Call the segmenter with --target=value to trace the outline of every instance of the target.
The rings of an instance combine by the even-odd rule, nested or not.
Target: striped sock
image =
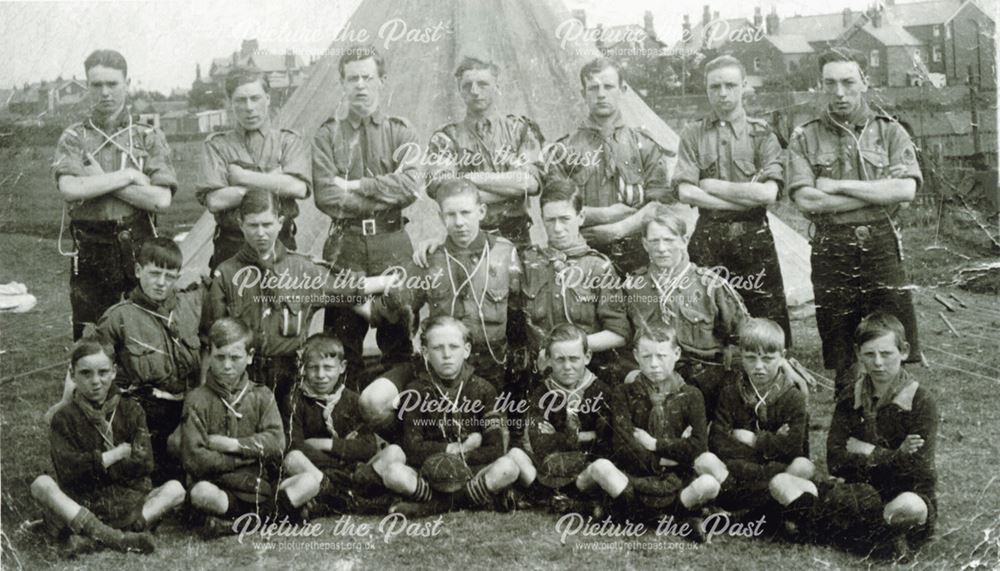
[[[416,502],[429,502],[432,498],[432,491],[429,485],[425,479],[421,477],[418,477],[417,485],[415,491],[411,494],[409,499]]]
[[[493,499],[493,494],[487,489],[485,474],[480,474],[476,476],[465,485],[465,491],[469,497],[476,505],[483,506],[491,504]]]

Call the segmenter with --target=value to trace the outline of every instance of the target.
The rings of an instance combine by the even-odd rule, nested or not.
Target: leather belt
[[[404,220],[401,215],[397,214],[392,216],[365,218],[349,218],[339,219],[334,222],[331,228],[347,229],[359,232],[364,236],[370,236],[395,232],[402,230],[404,225]]]

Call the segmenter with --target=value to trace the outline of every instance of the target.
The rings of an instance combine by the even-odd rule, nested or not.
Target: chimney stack
[[[763,19],[760,5],[754,8],[753,23],[754,27],[759,29],[763,23]]]
[[[656,40],[656,34],[654,26],[654,19],[653,15],[651,11],[647,10],[644,14],[644,30],[647,36],[651,39]]]
[[[683,39],[687,40],[690,36],[691,29],[690,18],[688,14],[685,14],[683,17],[682,29],[683,35]]]
[[[850,8],[845,7],[842,12],[842,27],[846,28],[851,25],[852,16],[852,12]]]
[[[571,13],[572,17],[578,20],[582,24],[584,28],[586,28],[587,22],[586,13],[584,9],[574,9]]]
[[[766,34],[774,36],[779,34],[779,17],[774,6],[772,6],[771,12],[767,15],[766,20]]]
[[[708,25],[711,20],[711,13],[709,5],[704,5],[703,9],[702,26],[705,27]]]

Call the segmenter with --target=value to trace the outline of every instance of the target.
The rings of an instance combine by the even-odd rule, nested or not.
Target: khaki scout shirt
[[[98,332],[113,343],[118,367],[117,383],[124,388],[157,389],[175,396],[198,384],[200,353],[199,330],[204,292],[202,288],[196,287],[177,292],[162,302],[156,303],[143,294],[139,287],[132,291],[128,299],[110,307],[97,324]]]
[[[621,280],[608,257],[584,244],[562,251],[547,247],[534,247],[523,254],[524,278],[522,285],[526,314],[533,346],[541,347],[551,328],[563,323],[571,323],[583,329],[588,335],[607,330],[618,334],[628,340],[631,334],[620,288]]]
[[[300,134],[292,130],[267,125],[258,130],[247,131],[239,127],[229,131],[213,133],[207,137],[204,143],[199,178],[196,184],[196,194],[200,203],[205,204],[207,195],[211,192],[231,185],[228,180],[228,168],[231,163],[252,171],[263,173],[281,173],[290,175],[306,183],[308,194],[312,185],[311,160],[306,142]],[[238,207],[215,214],[219,226],[227,231],[239,232]],[[279,212],[288,220],[293,219],[300,213],[295,199],[281,198]]]
[[[155,127],[132,121],[130,108],[126,107],[119,114],[110,130],[99,127],[92,118],[74,124],[64,130],[57,143],[52,169],[57,182],[64,175],[86,177],[85,165],[89,165],[88,152],[96,160],[105,173],[130,167],[140,171],[150,178],[152,185],[169,188],[174,193],[178,187],[177,180],[170,158],[170,149],[163,133]],[[71,204],[69,210],[72,219],[82,221],[97,221],[120,220],[136,214],[140,209],[116,197],[113,192]]]
[[[415,201],[420,187],[419,154],[416,132],[408,121],[399,117],[386,115],[379,109],[370,116],[362,119],[350,114],[344,119],[330,118],[321,126],[314,139],[313,154],[313,179],[316,205],[324,212],[334,218],[367,218],[378,212],[402,209]],[[332,182],[338,176],[351,181],[361,180],[360,190],[348,192],[338,189]]]
[[[494,114],[477,122],[466,116],[464,121],[443,126],[431,136],[428,153],[431,169],[428,180],[437,180],[479,172],[490,173],[512,173],[534,178],[541,189],[541,147],[543,139],[539,128],[528,118],[515,115],[502,116]],[[515,198],[487,205],[487,214],[482,223],[483,227],[491,228],[497,226],[502,218],[528,217],[528,195],[522,198]]]
[[[605,207],[618,203],[626,203],[636,208],[654,200],[666,203],[676,202],[676,198],[670,189],[664,150],[643,130],[626,126],[620,114],[609,132],[602,132],[601,127],[588,118],[574,133],[564,136],[546,150],[545,161],[549,176],[559,177],[570,180],[583,189],[584,206]],[[644,192],[642,199],[620,195],[620,187],[642,185]]]
[[[790,196],[804,186],[815,187],[817,177],[868,181],[890,178],[889,172],[892,167],[902,166],[905,172],[902,176],[916,179],[918,190],[922,182],[922,175],[917,161],[913,143],[903,127],[891,117],[875,113],[865,107],[851,124],[838,123],[828,112],[797,127],[791,135],[788,148],[787,188]],[[829,214],[806,214],[814,223],[863,224],[886,220],[886,216],[894,213],[897,207],[885,208],[879,205],[870,205],[856,210]]]
[[[681,133],[677,165],[673,180],[674,186],[684,182],[697,186],[701,179],[713,178],[736,183],[776,181],[780,190],[784,181],[781,148],[776,136],[765,121],[748,117],[743,112],[732,121],[721,120],[714,114],[686,126]]]
[[[467,326],[471,335],[474,352],[489,357],[491,352],[501,363],[506,354],[508,311],[520,309],[520,297],[523,268],[515,247],[509,240],[482,231],[467,247],[459,247],[449,237],[443,246],[430,255],[421,280],[422,287],[406,288],[401,293],[402,303],[410,306],[417,313],[422,305],[428,304],[431,317],[446,315],[456,318]]]
[[[677,339],[685,357],[715,361],[726,346],[738,344],[738,329],[749,315],[740,296],[726,280],[712,270],[689,264],[686,270],[674,278],[657,280],[648,266],[630,276],[625,283],[625,299],[629,320],[633,328],[638,329],[652,323],[665,323],[673,326],[677,335]]]

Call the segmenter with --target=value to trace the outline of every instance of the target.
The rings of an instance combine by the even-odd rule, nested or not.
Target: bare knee
[[[806,480],[811,480],[815,474],[815,466],[809,459],[802,457],[797,457],[788,466],[785,471],[787,473]]]
[[[606,476],[617,470],[616,466],[608,459],[601,458],[594,461],[586,468],[593,478],[598,479],[599,477]]]
[[[40,501],[50,496],[59,489],[58,485],[51,476],[43,474],[37,477],[32,483],[30,488],[33,498]]]
[[[920,525],[926,522],[928,514],[928,506],[920,496],[912,492],[903,492],[887,504],[884,509],[883,514],[885,521],[890,524],[903,525]]]
[[[516,480],[519,475],[520,471],[516,463],[509,458],[501,457],[490,466],[489,471],[491,478],[497,485],[504,486],[511,484]]]
[[[391,463],[385,469],[382,478],[385,485],[394,490],[399,491],[408,487],[408,481],[413,477],[414,473],[413,469],[402,463]]]
[[[359,409],[364,420],[375,425],[380,425],[389,421],[392,417],[396,407],[396,401],[399,395],[397,387],[388,379],[384,377],[377,378],[364,389],[359,397]]]
[[[700,475],[709,475],[722,482],[728,474],[728,470],[724,462],[718,456],[711,452],[705,452],[696,457],[693,465],[695,472]]]
[[[220,490],[214,485],[208,482],[200,481],[193,486],[190,491],[190,497],[192,505],[199,508],[203,508],[212,505],[217,495]]]
[[[394,444],[390,444],[380,452],[378,456],[380,461],[384,463],[394,463],[405,464],[406,460],[406,455],[400,446]]]
[[[161,486],[161,490],[170,501],[170,504],[177,505],[183,502],[186,495],[186,491],[181,483],[177,480],[170,480]]]

